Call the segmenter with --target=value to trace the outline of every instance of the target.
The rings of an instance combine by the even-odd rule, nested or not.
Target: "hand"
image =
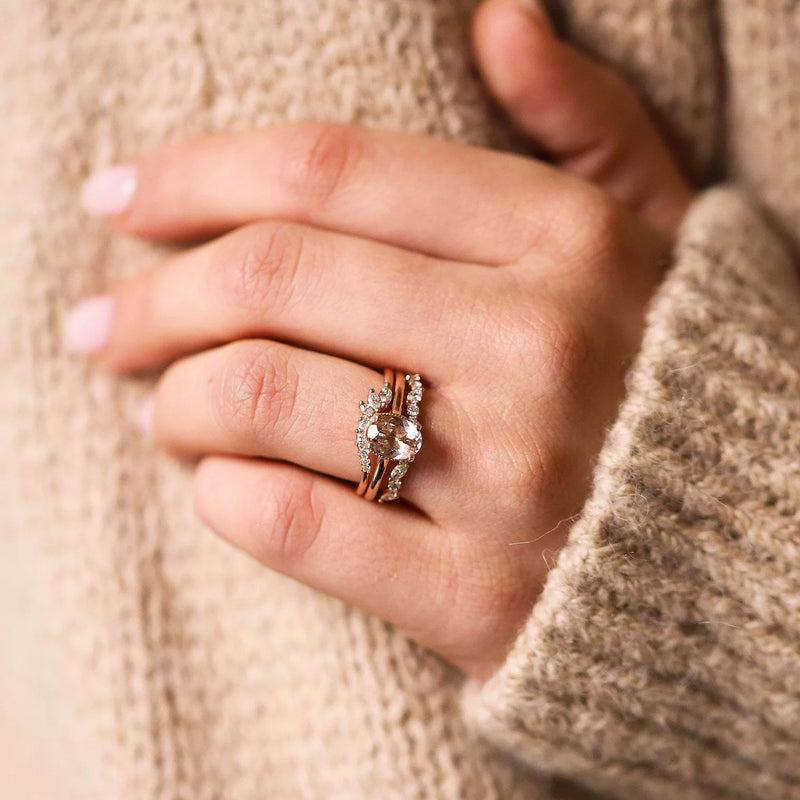
[[[594,185],[529,159],[403,134],[347,126],[304,124],[194,140],[167,148],[95,179],[88,200],[103,199],[116,227],[139,236],[162,239],[217,238],[167,259],[78,308],[67,325],[68,340],[112,370],[130,372],[169,365],[156,388],[152,425],[157,443],[176,456],[200,459],[195,480],[195,508],[210,527],[270,567],[378,615],[476,678],[487,678],[497,668],[539,593],[551,559],[587,492],[591,466],[621,397],[624,371],[638,347],[646,304],[670,242]],[[420,415],[425,445],[403,482],[403,502],[388,506],[365,502],[352,489],[361,474],[353,441],[359,401],[381,384],[383,365],[421,373],[427,388]]]

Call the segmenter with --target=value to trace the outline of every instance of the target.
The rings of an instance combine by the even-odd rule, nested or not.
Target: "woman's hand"
[[[68,342],[118,373],[168,366],[158,385],[150,424],[157,443],[178,457],[201,458],[195,480],[196,511],[214,530],[268,566],[380,616],[479,680],[496,670],[538,595],[549,565],[587,492],[591,468],[621,397],[624,372],[639,345],[645,308],[670,242],[595,185],[530,159],[400,133],[325,124],[303,124],[194,140],[172,146],[95,178],[86,198],[124,232],[155,239],[218,238],[185,251],[79,305],[67,325]],[[384,365],[422,374],[427,390],[419,413],[425,444],[402,484],[405,504],[368,503],[352,490],[361,473],[353,438],[361,399],[381,384]]]

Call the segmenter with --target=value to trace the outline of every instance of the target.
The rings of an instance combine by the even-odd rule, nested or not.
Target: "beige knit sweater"
[[[783,0],[570,0],[553,9],[560,29],[590,50],[622,66],[647,96],[695,179],[710,188],[694,203],[680,235],[673,266],[654,300],[641,355],[630,376],[629,392],[597,465],[595,487],[508,662],[485,688],[475,685],[376,619],[267,571],[214,537],[192,514],[190,469],[154,452],[137,434],[132,415],[153,379],[119,379],[66,354],[57,334],[67,306],[154,259],[154,249],[116,236],[77,210],[76,188],[91,169],[187,134],[315,117],[378,124],[506,148],[514,139],[488,103],[469,61],[468,28],[471,0],[0,0],[0,502],[0,796],[5,800],[544,800],[569,796],[554,774],[625,800],[800,798],[800,296],[792,256],[800,240],[800,4]]]

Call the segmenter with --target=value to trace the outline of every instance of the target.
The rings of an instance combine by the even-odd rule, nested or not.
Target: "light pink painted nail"
[[[64,320],[63,331],[63,341],[66,348],[73,352],[83,354],[95,352],[103,348],[109,339],[114,313],[114,299],[108,295],[98,295],[87,298],[79,303],[69,311]]]
[[[81,193],[81,204],[85,211],[93,215],[106,216],[116,215],[127,209],[131,202],[136,191],[138,175],[136,166],[132,164],[122,164],[108,167],[95,173],[84,183]]]
[[[155,393],[153,392],[147,396],[140,406],[137,416],[137,425],[141,433],[148,438],[152,438],[154,431],[155,409]]]

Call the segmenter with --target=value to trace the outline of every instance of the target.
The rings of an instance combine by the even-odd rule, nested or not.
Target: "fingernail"
[[[108,216],[119,214],[128,208],[136,191],[137,185],[137,167],[131,163],[112,166],[101,170],[88,178],[81,189],[81,204],[85,211],[93,215]]]
[[[65,317],[63,327],[63,341],[66,348],[70,351],[81,354],[91,353],[100,350],[107,344],[110,334],[114,311],[114,299],[108,295],[97,295],[83,300],[70,310]]]
[[[155,393],[153,392],[147,396],[140,406],[137,416],[137,425],[141,433],[148,438],[152,438],[154,430],[155,408]]]

